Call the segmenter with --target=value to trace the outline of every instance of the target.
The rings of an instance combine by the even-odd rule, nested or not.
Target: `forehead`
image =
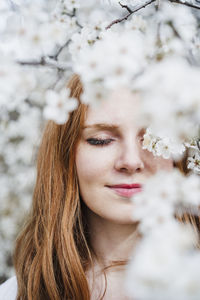
[[[123,89],[120,89],[115,91],[110,95],[108,99],[106,99],[96,106],[89,106],[86,114],[85,125],[91,125],[97,123],[110,123],[115,124],[121,126],[125,125],[132,124],[136,125],[138,120],[139,114],[139,99],[138,95],[134,94],[127,90]]]

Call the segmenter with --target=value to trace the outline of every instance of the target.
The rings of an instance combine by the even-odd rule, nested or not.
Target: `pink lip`
[[[118,194],[121,196],[126,197],[128,198],[133,196],[133,195],[142,191],[142,186],[143,185],[135,183],[137,184],[123,184],[108,186],[107,187],[113,190]]]

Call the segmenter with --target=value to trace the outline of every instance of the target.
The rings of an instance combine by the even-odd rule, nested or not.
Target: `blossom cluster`
[[[167,173],[161,171],[148,180],[148,182],[144,185],[143,192],[139,194],[134,196],[134,205],[133,218],[138,221],[140,221],[139,228],[140,232],[146,234],[154,229],[159,227],[163,223],[170,223],[174,218],[174,214],[180,214],[188,210],[193,212],[193,214],[198,215],[199,211],[198,208],[200,204],[199,192],[200,188],[200,183],[199,176],[195,174],[191,174],[186,176],[176,169]]]
[[[198,234],[189,224],[185,225],[177,220],[184,217],[184,213],[189,213],[194,216],[198,216],[200,201],[199,197],[200,181],[198,175],[185,176],[175,169],[173,172],[160,172],[150,179],[144,187],[144,191],[134,197],[133,202],[134,207],[133,216],[133,220],[139,221],[139,231],[142,235],[142,238],[134,250],[133,256],[127,272],[128,279],[127,282],[127,289],[130,295],[134,295],[136,299],[148,299],[153,300],[168,299],[172,300],[179,299],[189,300],[191,299],[198,300],[200,295],[199,283],[200,273],[199,269],[200,257],[200,252],[195,247],[198,243]],[[187,222],[188,217],[184,220]]]
[[[166,300],[170,299],[171,300],[179,299],[184,300],[198,300],[200,295],[199,286],[200,283],[199,278],[199,270],[200,254],[198,250],[195,250],[195,239],[196,237],[190,226],[182,225],[175,222],[170,222],[170,224],[162,224],[161,227],[150,233],[142,239],[141,243],[137,246],[128,269],[127,289],[130,296],[134,296],[137,299],[159,300],[161,299]]]

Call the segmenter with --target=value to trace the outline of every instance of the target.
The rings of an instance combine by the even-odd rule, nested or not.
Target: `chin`
[[[128,216],[124,216],[117,218],[116,217],[116,216],[112,218],[112,217],[107,220],[109,220],[113,223],[119,224],[122,225],[133,225],[137,223],[130,217],[130,215]]]

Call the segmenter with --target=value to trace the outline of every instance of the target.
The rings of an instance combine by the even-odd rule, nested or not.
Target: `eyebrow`
[[[116,133],[120,132],[119,131],[119,126],[115,124],[99,123],[100,124],[96,124],[86,125],[82,127],[83,131],[85,129],[93,129],[101,131],[99,130],[105,130],[110,131]],[[146,128],[143,127],[139,129],[138,134],[141,135],[139,134],[143,135],[146,132]]]
[[[93,128],[91,129],[101,130],[105,130],[116,131],[119,127],[119,126],[114,124],[110,124],[98,123],[100,124],[95,124],[83,126],[83,130],[86,129]]]

